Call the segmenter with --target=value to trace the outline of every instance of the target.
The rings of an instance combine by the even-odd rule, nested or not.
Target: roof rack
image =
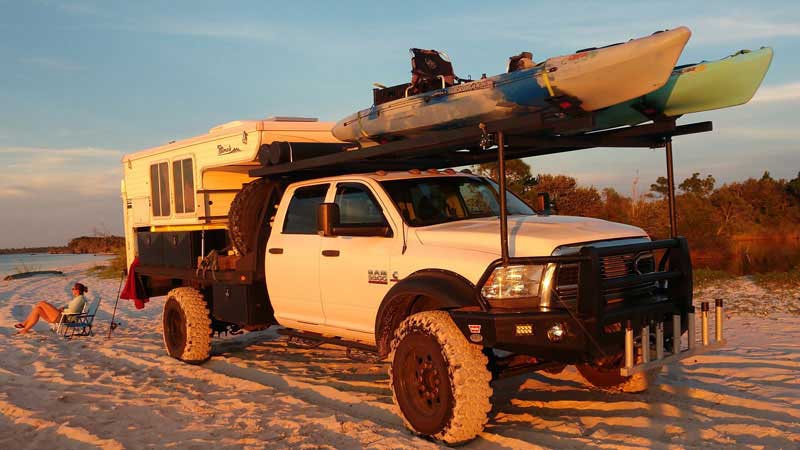
[[[429,133],[421,137],[395,141],[364,148],[294,161],[276,165],[266,165],[253,169],[249,173],[252,177],[275,176],[286,176],[296,179],[380,170],[406,170],[414,168],[439,168],[463,166],[496,161],[498,156],[497,145],[490,140],[498,131],[504,134],[506,160],[566,152],[596,147],[619,147],[646,148],[663,147],[674,136],[712,131],[712,122],[701,122],[678,126],[674,119],[654,122],[649,124],[619,128],[610,130],[572,135],[542,134],[540,124],[534,127],[531,119],[519,118],[488,123],[483,126]],[[525,131],[538,128],[535,133]]]
[[[672,147],[672,137],[711,131],[713,127],[710,121],[678,126],[674,118],[664,120],[656,119],[652,123],[573,135],[557,134],[552,128],[549,134],[541,133],[541,121],[526,117],[502,120],[474,127],[428,134],[422,137],[387,143],[365,148],[257,168],[250,171],[250,176],[285,176],[296,179],[380,170],[405,170],[413,168],[437,168],[471,165],[494,161],[498,162],[498,173],[505,174],[505,160],[565,152],[596,147],[665,148],[667,172],[670,236],[674,238],[677,234]],[[505,176],[499,176],[499,185],[501,257],[505,267],[509,264],[508,224],[506,202],[507,185]],[[587,115],[574,120],[587,120]],[[534,134],[527,130],[538,130]]]

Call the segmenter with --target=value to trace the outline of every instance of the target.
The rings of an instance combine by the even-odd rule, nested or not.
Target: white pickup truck
[[[474,439],[487,423],[494,378],[540,370],[557,371],[574,364],[588,383],[605,390],[643,391],[660,366],[702,351],[694,343],[691,260],[685,238],[651,241],[641,228],[591,218],[558,216],[534,210],[510,192],[506,196],[506,218],[501,214],[499,186],[489,179],[450,169],[383,171],[349,174],[340,164],[337,176],[317,176],[302,172],[258,178],[252,170],[243,188],[225,189],[211,182],[246,172],[234,163],[220,165],[215,158],[232,158],[247,151],[276,166],[300,151],[302,145],[274,142],[265,146],[251,137],[260,130],[278,126],[264,121],[242,131],[239,122],[210,137],[208,156],[186,156],[200,138],[127,157],[124,190],[129,259],[138,258],[134,273],[143,296],[165,296],[163,322],[165,348],[171,356],[195,364],[209,359],[213,333],[261,329],[276,324],[295,338],[342,345],[390,362],[390,389],[409,429],[451,445]],[[324,125],[293,123],[281,127],[305,127],[307,133],[325,131]],[[230,208],[226,215],[212,213],[226,194]],[[507,243],[500,239],[503,218],[507,220]],[[723,343],[718,319],[717,345]],[[688,349],[680,338],[688,332]],[[304,151],[317,152],[314,143]]]

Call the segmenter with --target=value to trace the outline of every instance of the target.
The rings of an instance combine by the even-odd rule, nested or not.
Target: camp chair
[[[98,295],[88,308],[85,307],[83,312],[76,314],[62,314],[55,331],[56,333],[68,338],[75,336],[86,336],[93,335],[92,325],[100,303],[101,299]]]

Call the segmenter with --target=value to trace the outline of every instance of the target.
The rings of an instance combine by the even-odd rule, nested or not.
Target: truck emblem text
[[[387,270],[368,270],[368,282],[371,284],[388,284]]]

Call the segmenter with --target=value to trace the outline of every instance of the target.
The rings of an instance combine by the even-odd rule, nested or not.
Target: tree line
[[[718,186],[713,175],[696,173],[679,183],[676,190],[676,211],[679,235],[687,236],[695,249],[723,247],[733,239],[800,237],[800,171],[796,178],[790,180],[774,178],[766,171],[761,178],[751,178]],[[506,162],[507,186],[530,205],[536,204],[536,198],[539,192],[549,193],[556,214],[591,217],[635,225],[645,229],[651,237],[659,239],[670,236],[667,198],[668,186],[666,178],[660,177],[641,195],[634,189],[631,196],[624,195],[612,188],[599,189],[593,186],[580,186],[575,178],[565,175],[539,174],[533,177],[529,165],[520,159]],[[497,164],[483,164],[474,168],[478,173],[498,180]]]

